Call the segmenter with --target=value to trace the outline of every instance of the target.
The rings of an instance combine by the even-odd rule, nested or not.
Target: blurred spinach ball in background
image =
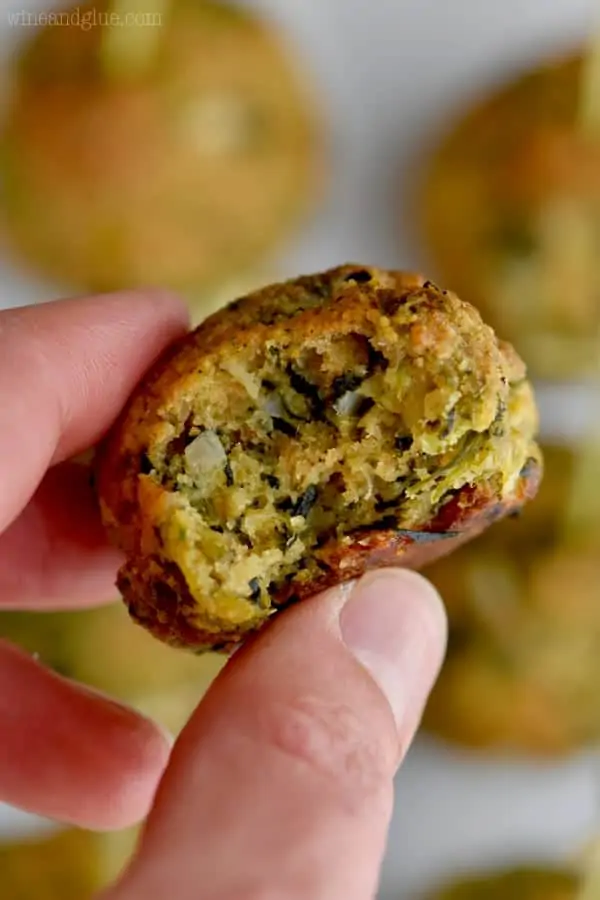
[[[309,210],[317,192],[319,164],[318,131],[309,90],[281,35],[254,14],[211,0],[172,0],[161,4],[160,24],[80,28],[71,8],[68,21],[40,29],[20,54],[1,141],[4,228],[9,251],[40,273],[77,290],[102,291],[141,285],[158,285],[177,289],[193,300],[209,298],[232,278],[243,278],[269,255]],[[108,0],[77,6],[79,19],[95,9],[98,24],[112,7]]]
[[[587,72],[581,55],[546,61],[483,99],[452,125],[428,162],[418,200],[418,214],[435,273],[466,300],[475,303],[498,333],[513,343],[526,362],[532,377],[566,378],[597,373],[598,359],[600,269],[596,231],[600,202],[600,138],[583,120]]]
[[[594,447],[579,450],[544,446],[545,473],[538,496],[523,512],[519,520],[503,521],[465,547],[427,569],[427,575],[442,593],[450,619],[449,653],[424,715],[425,727],[454,742],[483,749],[490,753],[515,752],[538,756],[560,756],[600,740],[600,529],[593,483],[580,483],[587,457]]]
[[[132,829],[119,832],[101,834],[72,829],[48,832],[30,836],[26,839],[0,845],[0,895],[3,900],[92,900],[100,890],[108,886],[118,876],[134,847],[138,829]]]
[[[475,876],[441,890],[427,900],[576,900],[580,895],[582,878],[577,874],[566,870],[534,868],[521,868],[501,873]]]

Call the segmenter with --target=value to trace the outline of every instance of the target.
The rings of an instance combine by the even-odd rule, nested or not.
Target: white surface
[[[396,807],[381,884],[381,900],[415,900],[424,888],[437,885],[456,872],[535,860],[555,861],[577,855],[597,824],[597,810],[594,777],[595,759],[582,757],[557,765],[498,763],[447,750],[426,739],[420,739],[409,757],[396,783]]]
[[[323,268],[347,260],[397,266],[420,267],[424,257],[410,230],[411,166],[437,127],[468,94],[480,91],[496,77],[554,45],[567,44],[583,32],[589,20],[593,0],[506,0],[501,4],[487,0],[257,0],[248,2],[278,18],[312,69],[327,119],[332,167],[328,192],[318,217],[280,261],[279,270],[286,275]],[[590,832],[595,814],[593,762],[582,758],[557,767],[496,765],[450,754],[425,742],[413,751],[398,780],[396,809],[382,884],[384,899],[409,898],[451,869],[531,855],[551,856],[573,851]],[[13,270],[0,270],[0,306],[16,305],[50,297],[56,289],[32,282]],[[577,404],[560,392],[543,395],[545,429],[556,431],[556,422],[566,416],[568,433],[576,430],[582,419],[584,397]],[[7,50],[27,29],[8,28],[6,10],[47,8],[43,0],[4,0],[0,18],[0,52]],[[23,826],[23,821],[0,812],[0,825]],[[404,232],[400,238],[397,225],[404,204]]]

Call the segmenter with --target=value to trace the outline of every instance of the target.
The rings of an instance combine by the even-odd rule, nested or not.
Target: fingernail
[[[340,614],[340,627],[343,640],[349,650],[377,683],[390,704],[398,726],[409,720],[418,720],[440,668],[445,649],[447,629],[444,607],[435,588],[417,573],[401,569],[387,569],[367,574],[355,584]]]

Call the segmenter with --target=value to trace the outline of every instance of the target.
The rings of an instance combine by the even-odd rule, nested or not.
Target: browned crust
[[[411,536],[390,530],[356,533],[352,543],[332,542],[321,551],[319,557],[326,569],[320,578],[309,583],[291,582],[274,600],[274,611],[280,610],[335,585],[357,578],[369,570],[393,566],[418,570],[453,551],[476,536],[500,518],[518,512],[537,492],[542,473],[541,463],[533,458],[522,474],[512,496],[502,501],[490,483],[463,489],[439,511],[434,520]],[[119,573],[118,586],[133,618],[161,640],[175,646],[180,646],[200,652],[208,649],[231,653],[249,634],[233,630],[216,635],[198,629],[190,624],[195,604],[181,573],[174,564],[156,561],[171,581],[148,578],[148,560],[130,560]]]

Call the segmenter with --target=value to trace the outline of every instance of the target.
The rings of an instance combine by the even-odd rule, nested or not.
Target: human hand
[[[412,572],[388,571],[370,574],[356,585],[333,590],[289,610],[232,658],[178,740],[157,794],[138,855],[120,883],[103,895],[104,900],[155,900],[305,898],[367,900],[375,891],[393,799],[393,775],[411,741],[443,653],[446,620],[434,589]],[[0,528],[18,516],[0,539],[0,589],[4,606],[60,607],[82,596],[94,603],[111,596],[118,555],[107,547],[83,470],[50,469],[32,501],[27,501],[47,468],[94,443],[110,423],[155,353],[183,327],[184,317],[176,303],[160,296],[129,295],[52,305],[0,315],[0,395],[8,398],[0,412],[0,469],[5,481]],[[151,724],[41,669],[38,664],[6,646],[0,648],[0,726],[11,738],[0,751],[0,796],[19,805],[92,828],[118,827],[145,814],[167,759],[168,745]],[[23,750],[42,739],[45,753],[27,756]],[[38,444],[31,441],[33,417]]]
[[[356,586],[333,590],[290,609],[233,657],[211,688],[176,743],[135,859],[119,885],[101,896],[103,900],[326,900],[367,900],[375,895],[393,801],[393,776],[412,739],[441,660],[445,636],[445,617],[437,594],[421,577],[408,571],[386,570],[366,576]]]
[[[145,294],[125,294],[47,304],[0,312],[0,609],[45,609],[74,608],[115,599],[115,573],[121,557],[107,544],[86,468],[66,461],[95,443],[118,414],[134,386],[162,348],[187,327],[187,317],[182,303],[158,292]],[[120,828],[145,816],[169,753],[169,742],[158,727],[124,707],[54,674],[19,650],[0,641],[0,800],[67,822],[94,829]]]

